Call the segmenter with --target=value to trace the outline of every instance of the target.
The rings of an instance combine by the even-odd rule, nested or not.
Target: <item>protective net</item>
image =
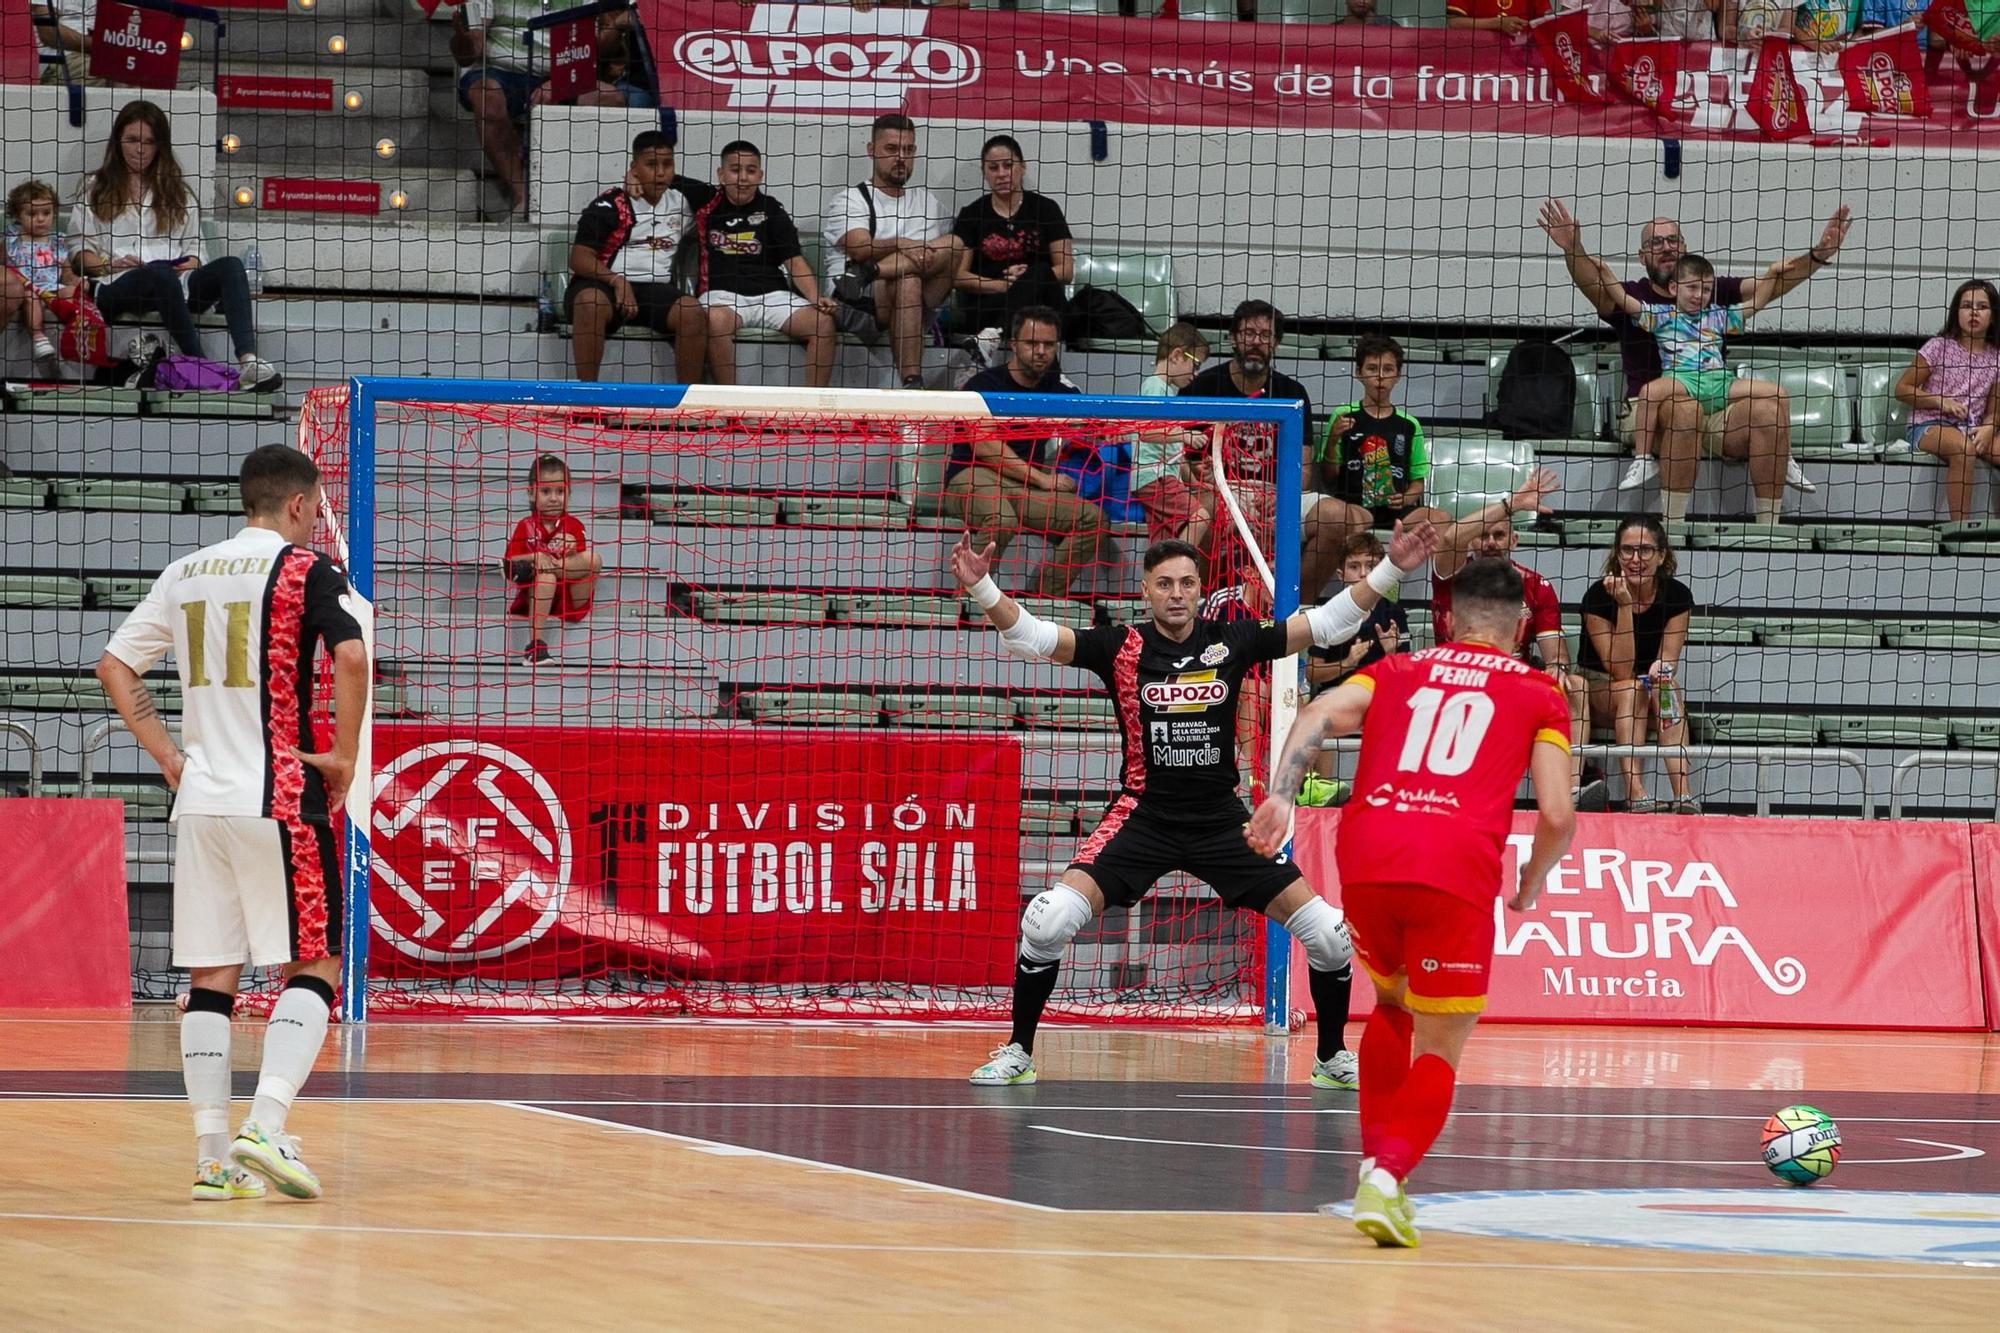
[[[950,458],[1032,443],[1065,461],[1120,449],[1157,423],[812,411],[618,410],[385,404],[375,414],[375,571],[379,689],[374,739],[371,1003],[389,1007],[661,1008],[719,1015],[1004,1015],[1022,905],[1063,867],[1119,786],[1119,718],[1090,673],[1008,658],[945,564],[975,484]],[[1093,922],[1064,971],[1054,1011],[1097,1019],[1251,1021],[1260,1011],[1262,919],[1224,911],[1209,887],[1182,877],[1140,904]],[[1137,618],[1141,524],[1066,491],[1042,500],[997,488],[979,531],[1005,549],[994,576],[1044,618],[1077,627]],[[345,513],[346,394],[314,393],[302,416],[302,444],[320,459],[334,510]],[[1254,448],[1256,432],[1236,429],[1225,456]]]

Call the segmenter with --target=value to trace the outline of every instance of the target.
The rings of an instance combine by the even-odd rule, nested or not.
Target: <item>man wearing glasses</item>
[[[1683,386],[1663,373],[1656,339],[1594,288],[1619,286],[1642,303],[1672,304],[1672,272],[1689,247],[1676,220],[1656,217],[1641,228],[1637,257],[1646,277],[1619,284],[1606,262],[1586,251],[1580,226],[1561,200],[1549,200],[1541,210],[1540,225],[1561,251],[1571,278],[1593,301],[1601,318],[1619,333],[1628,404],[1620,417],[1621,436],[1628,432],[1636,455],[1617,488],[1635,491],[1658,476],[1661,482],[1663,512],[1669,523],[1685,520],[1700,455],[1750,461],[1753,479],[1768,475],[1772,500],[1783,493],[1774,483],[1781,467],[1784,484],[1807,494],[1817,490],[1790,455],[1789,398],[1783,392],[1730,404],[1722,411],[1704,414]],[[1776,261],[1755,278],[1717,277],[1712,303],[1729,307],[1752,300],[1763,283],[1772,285],[1768,299],[1777,300],[1835,258],[1850,225],[1850,210],[1843,204],[1828,221],[1817,243],[1803,254]]]

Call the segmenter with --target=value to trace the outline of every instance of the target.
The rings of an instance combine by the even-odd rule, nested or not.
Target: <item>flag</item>
[[[1762,40],[1749,90],[1749,114],[1768,139],[1782,142],[1810,134],[1811,130],[1803,91],[1794,74],[1790,59],[1791,40],[1785,36],[1766,35]]]
[[[1611,91],[1620,97],[1645,107],[1665,118],[1679,118],[1682,114],[1675,102],[1679,79],[1683,42],[1678,39],[1621,39],[1612,43],[1607,59],[1607,82]]]
[[[94,367],[107,367],[115,364],[108,351],[108,329],[104,319],[86,287],[80,283],[68,297],[55,297],[48,300],[50,311],[62,324],[59,349],[62,359]]]
[[[1844,80],[1849,107],[1864,114],[1923,117],[1931,115],[1931,104],[1914,22],[1854,39],[1840,53],[1836,62]]]
[[[1600,104],[1606,99],[1590,85],[1592,61],[1588,30],[1589,13],[1581,7],[1535,20],[1529,26],[1531,34],[1545,61],[1555,88],[1564,101],[1582,104]]]
[[[117,85],[158,89],[176,88],[185,19],[160,10],[144,9],[106,1],[97,9],[90,37],[88,74]]]
[[[1968,12],[1967,0],[1931,0],[1921,20],[1930,31],[1956,51],[1966,56],[1982,56],[2000,51],[2000,41],[1988,46]]]
[[[593,91],[597,85],[598,46],[595,19],[582,18],[553,24],[544,31],[550,53],[549,95],[556,103],[568,103],[581,94]]]

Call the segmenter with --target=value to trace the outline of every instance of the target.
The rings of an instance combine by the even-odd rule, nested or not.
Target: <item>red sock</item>
[[[1429,1150],[1446,1122],[1452,1103],[1456,1075],[1450,1064],[1437,1055],[1427,1054],[1413,1062],[1398,1092],[1376,1152],[1377,1166],[1402,1181]]]
[[[1359,1111],[1363,1156],[1374,1156],[1395,1108],[1395,1098],[1409,1071],[1413,1020],[1407,1010],[1377,1004],[1366,1023],[1359,1049]]]

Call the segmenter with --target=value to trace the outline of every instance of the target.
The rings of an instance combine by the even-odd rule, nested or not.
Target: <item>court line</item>
[[[1362,1156],[1361,1150],[1260,1144],[1175,1140],[1090,1132],[1052,1125],[1030,1124],[1029,1129],[1070,1137],[1145,1145],[1205,1148],[1310,1155]],[[1490,1154],[1451,1153],[1432,1150],[1425,1157],[1439,1159],[1557,1164],[1709,1166],[1764,1166],[1760,1158],[1708,1160],[1522,1156],[1514,1153]],[[1884,1159],[1841,1158],[1846,1165],[1936,1164],[1986,1156],[1983,1150],[1967,1146],[1910,1139],[1899,1140],[1952,1150],[1947,1155],[1916,1158]]]
[[[558,1110],[554,1106],[512,1101],[496,1101],[489,1104],[563,1120],[567,1122],[659,1137],[714,1155],[738,1157],[753,1157],[835,1173],[866,1178],[928,1192],[1003,1204],[1027,1210],[1048,1213],[1062,1213],[1060,1208],[957,1188],[932,1182],[734,1144]]]
[[[298,1232],[720,1249],[751,1249],[813,1252],[1217,1263],[1284,1266],[1383,1267],[1389,1262],[1377,1256],[1277,1255],[1247,1252],[1143,1251],[1025,1246],[966,1246],[819,1241],[778,1238],[596,1234],[393,1226],[353,1223],[292,1222],[184,1217],[158,1218],[119,1215],[0,1211],[0,1221]],[[1917,1267],[1873,1270],[1701,1265],[1577,1264],[1499,1260],[1488,1262],[1442,1259],[1426,1254],[1421,1261],[1425,1270],[1458,1269],[1482,1271],[1523,1270],[1586,1274],[1655,1274],[1772,1279],[1896,1281],[1996,1281],[1991,1273]]]

